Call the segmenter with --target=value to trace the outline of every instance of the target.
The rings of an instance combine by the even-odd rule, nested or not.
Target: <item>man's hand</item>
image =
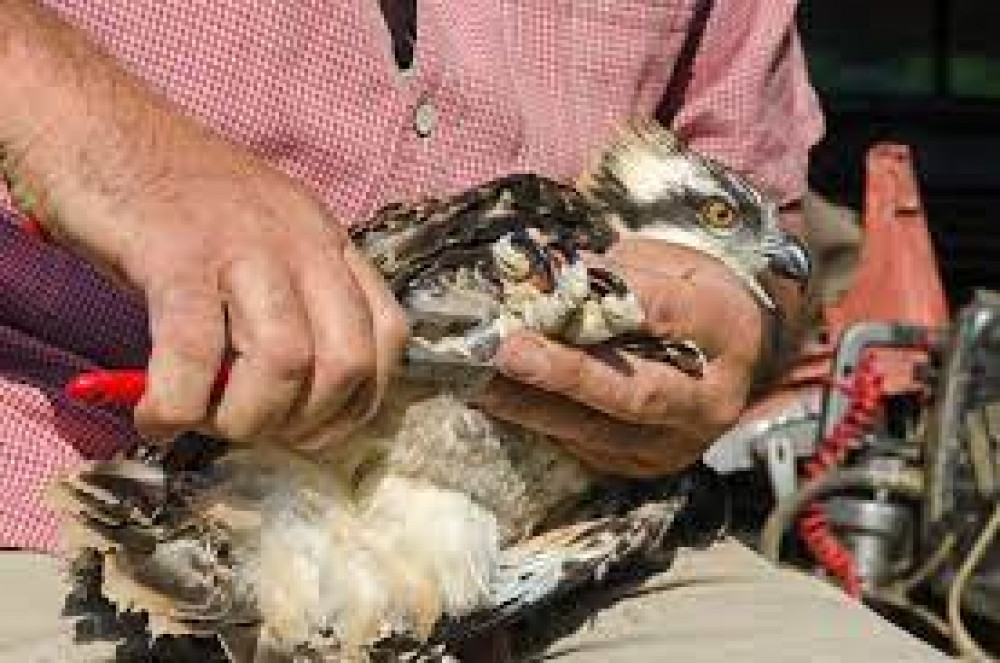
[[[649,478],[678,470],[697,460],[711,442],[737,419],[746,401],[764,341],[764,315],[757,301],[719,261],[690,250],[653,240],[626,239],[595,260],[622,274],[640,297],[647,316],[647,332],[665,338],[694,340],[710,359],[703,377],[692,377],[666,364],[642,360],[620,353],[576,349],[526,333],[512,338],[502,346],[495,359],[505,378],[496,380],[478,403],[492,414],[555,437],[589,465],[603,472]]]
[[[48,234],[61,244],[84,255],[145,296],[150,314],[152,345],[147,394],[135,412],[141,430],[160,438],[191,428],[242,441],[266,434],[294,446],[311,446],[343,436],[373,412],[406,339],[405,317],[382,281],[312,195],[252,155],[216,137],[154,96],[69,28],[29,2],[15,0],[0,9],[0,42],[6,45],[5,81],[0,92],[9,106],[0,127],[8,165],[42,194],[52,213],[42,220]],[[214,378],[227,357],[233,360],[228,384],[217,402],[211,399]]]

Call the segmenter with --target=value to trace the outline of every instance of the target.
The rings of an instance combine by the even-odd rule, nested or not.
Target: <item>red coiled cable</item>
[[[805,464],[803,474],[808,481],[814,481],[842,464],[849,450],[857,446],[866,432],[871,429],[877,417],[883,394],[883,375],[877,370],[873,357],[869,354],[861,360],[851,380],[844,384],[834,384],[833,388],[841,389],[848,397],[849,401],[845,414],[832,430],[820,443],[815,453]],[[798,532],[810,553],[825,570],[838,580],[846,593],[855,598],[861,598],[861,583],[853,555],[834,535],[822,503],[817,501],[806,505],[798,521]]]

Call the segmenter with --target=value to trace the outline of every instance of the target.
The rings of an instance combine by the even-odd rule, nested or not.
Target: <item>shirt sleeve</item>
[[[809,150],[822,138],[824,123],[819,103],[810,81],[795,21],[796,0],[716,0],[706,23],[700,44],[691,65],[690,78],[673,123],[675,130],[693,149],[713,157],[742,173],[770,193],[782,205],[797,201],[805,193]]]

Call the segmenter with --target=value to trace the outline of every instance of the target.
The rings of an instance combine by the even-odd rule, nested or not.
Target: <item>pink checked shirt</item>
[[[504,173],[526,170],[570,180],[620,120],[651,114],[660,102],[692,19],[695,0],[419,0],[415,67],[405,76],[395,68],[389,35],[376,0],[48,0],[47,4],[88,33],[138,75],[233,140],[240,141],[316,190],[338,217],[353,223],[389,200],[458,190]],[[59,386],[72,374],[89,366],[143,366],[148,344],[142,305],[109,287],[84,264],[0,224],[0,546],[54,550],[58,521],[41,503],[45,481],[83,459],[105,457],[134,439],[126,413],[83,407],[62,397]],[[787,203],[803,193],[807,151],[821,133],[821,120],[793,24],[794,0],[715,0],[674,126],[696,147],[748,174]]]

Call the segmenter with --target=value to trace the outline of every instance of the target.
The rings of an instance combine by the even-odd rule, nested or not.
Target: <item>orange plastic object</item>
[[[867,153],[863,214],[863,243],[857,272],[852,286],[842,298],[823,312],[826,342],[813,344],[805,348],[793,368],[770,394],[749,409],[743,420],[758,418],[810,393],[814,396],[830,374],[832,356],[841,333],[854,323],[866,321],[903,322],[935,328],[944,328],[949,322],[948,307],[921,200],[910,149],[906,145],[884,143],[873,146]],[[892,395],[920,391],[921,387],[914,378],[914,368],[926,358],[925,352],[910,350],[872,349],[879,371],[885,376],[884,391]]]

